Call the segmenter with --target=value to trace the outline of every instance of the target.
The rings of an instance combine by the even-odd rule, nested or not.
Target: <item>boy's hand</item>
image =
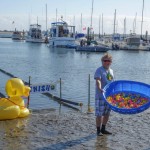
[[[102,89],[101,90],[100,88],[100,92],[103,93],[106,91]]]

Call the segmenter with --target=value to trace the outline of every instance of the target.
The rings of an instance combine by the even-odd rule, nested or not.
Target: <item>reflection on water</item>
[[[26,144],[21,144],[20,141],[23,140],[22,137],[28,136],[27,127],[28,119],[26,118],[18,118],[20,119],[8,120],[4,121],[0,121],[0,141],[1,145],[7,149],[24,149],[26,148]]]
[[[101,150],[99,149],[104,150],[110,150],[110,149],[107,144],[107,140],[108,136],[104,136],[106,135],[102,136],[97,136],[97,138],[95,140],[95,150]]]
[[[93,53],[77,52],[73,49],[55,48],[50,48],[45,44],[41,44],[21,42],[16,42],[9,39],[0,39],[0,68],[15,75],[16,76],[21,78],[26,81],[28,81],[28,77],[31,76],[31,83],[45,83],[53,81],[54,82],[61,78],[63,82],[62,87],[62,97],[68,99],[84,103],[84,105],[87,105],[88,97],[88,75],[91,74],[91,105],[94,106],[94,98],[95,82],[93,78],[94,73],[96,69],[101,65],[100,59],[104,53]],[[110,49],[109,53],[111,53],[113,57],[113,62],[112,67],[114,71],[116,81],[121,79],[126,80],[132,80],[144,82],[150,84],[150,62],[149,64],[150,56],[150,52],[146,51],[111,51]],[[30,108],[58,108],[59,106],[56,102],[40,94],[32,94],[31,99]],[[1,78],[0,91],[4,92],[5,83],[9,77],[1,73],[0,72]],[[58,88],[54,94],[59,95],[59,84]]]

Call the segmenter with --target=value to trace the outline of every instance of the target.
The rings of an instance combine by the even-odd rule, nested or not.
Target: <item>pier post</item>
[[[60,80],[60,104],[59,113],[60,115],[61,110],[61,106],[62,94],[62,86],[61,77]]]
[[[88,84],[88,109],[87,113],[92,113],[93,111],[93,110],[90,106],[90,75],[89,73]]]
[[[29,108],[30,96],[29,94],[27,104],[27,108]],[[29,88],[31,84],[31,76],[29,76]]]

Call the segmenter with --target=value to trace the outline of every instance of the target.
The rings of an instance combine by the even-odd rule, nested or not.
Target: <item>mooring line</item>
[[[74,109],[75,110],[80,111],[80,109],[68,104],[67,103],[67,102],[71,104],[74,104],[70,102],[72,101],[70,101],[62,99],[58,98],[60,97],[55,96],[50,93],[46,92],[47,93],[41,93],[44,95],[48,97],[53,99],[54,101],[58,102],[58,103],[70,108]],[[76,103],[76,105],[77,105],[77,104]],[[79,106],[79,105],[78,104],[78,106]]]
[[[6,96],[2,93],[0,91],[0,98],[5,98]]]
[[[16,78],[13,74],[9,73],[2,69],[0,69],[1,72],[9,76],[10,77]]]
[[[19,78],[10,73],[5,71],[6,70],[0,69],[0,73],[1,72],[5,74],[10,77],[15,78]],[[29,83],[25,81],[22,81],[26,84],[24,85],[29,85]]]
[[[62,99],[61,98],[54,95],[50,93],[46,92],[47,93],[42,93],[45,95],[56,100],[57,101],[62,101],[66,103],[67,103],[78,106],[83,106],[83,103],[75,102],[70,100]]]

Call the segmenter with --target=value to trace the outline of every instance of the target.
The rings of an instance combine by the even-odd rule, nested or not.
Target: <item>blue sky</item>
[[[5,30],[3,29],[12,30],[16,28],[19,30],[28,30],[29,24],[33,23],[37,23],[37,16],[38,18],[38,23],[42,25],[42,29],[45,30],[46,25],[45,24],[45,6],[47,3],[48,13],[48,28],[50,27],[50,23],[56,20],[56,7],[58,12],[58,17],[59,19],[62,15],[64,20],[71,24],[76,25],[76,30],[79,31],[81,30],[81,12],[82,14],[82,27],[86,27],[90,26],[91,9],[92,5],[92,0],[7,0],[1,1],[0,10],[0,20],[1,18],[0,26],[0,30]],[[142,8],[142,4],[143,0],[94,0],[93,15],[93,29],[95,33],[99,33],[99,17],[103,12],[104,20],[104,33],[113,33],[113,24],[114,14],[115,8],[117,11],[117,32],[123,33],[123,21],[126,16],[127,20],[127,32],[129,33],[133,28],[133,21],[136,13],[137,13],[136,32],[140,34]],[[143,34],[147,29],[150,34],[150,0],[145,0],[144,17]],[[16,23],[12,24],[13,20]]]

